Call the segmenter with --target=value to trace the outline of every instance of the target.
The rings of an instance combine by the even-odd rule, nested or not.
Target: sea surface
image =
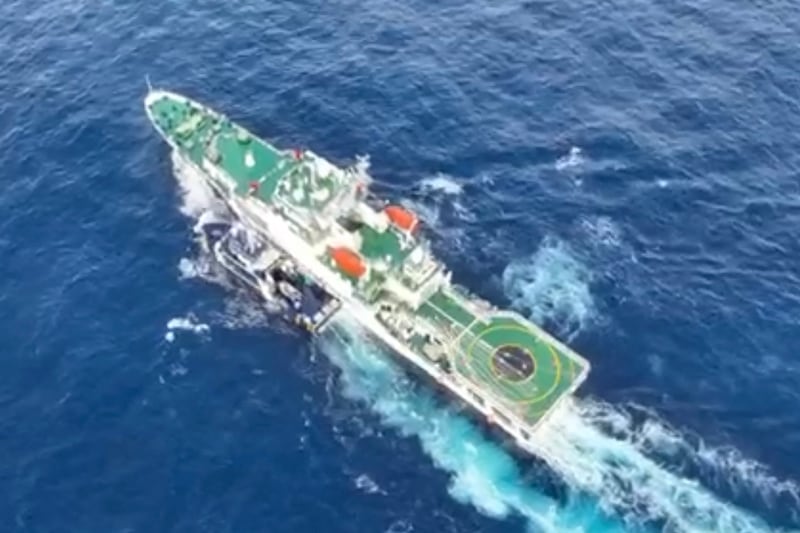
[[[0,4],[0,532],[356,532],[361,533],[656,532],[788,532],[800,530],[800,4],[787,0],[462,0],[258,1],[7,0]],[[345,321],[314,343],[288,328],[250,297],[204,275],[206,261],[193,242],[193,225],[212,206],[201,184],[175,178],[167,147],[147,122],[142,103],[149,82],[205,102],[283,147],[307,146],[340,165],[368,156],[376,193],[417,210],[436,253],[451,265],[456,280],[481,296],[529,315],[590,359],[594,370],[576,398],[543,432],[539,459],[521,456],[478,425],[461,409],[419,383]]]

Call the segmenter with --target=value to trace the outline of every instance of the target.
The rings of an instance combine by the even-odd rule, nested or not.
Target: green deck
[[[447,327],[452,327],[460,331],[472,324],[476,316],[466,309],[452,296],[440,290],[433,294],[421,307],[420,312],[434,321]]]
[[[327,177],[320,179],[318,183],[312,185],[311,181],[314,177],[312,171],[307,167],[300,166],[292,172],[287,175],[279,188],[279,193],[289,204],[302,208],[308,208],[314,210],[322,210],[335,193],[336,188],[333,180]],[[321,197],[317,198],[314,193],[320,192],[324,193]]]
[[[369,260],[383,260],[391,267],[398,267],[403,263],[411,251],[411,247],[403,248],[401,237],[396,230],[391,227],[382,232],[379,232],[369,226],[365,225],[358,229],[361,239],[360,253]]]
[[[204,159],[219,166],[235,183],[235,190],[239,195],[253,194],[251,187],[257,182],[258,188],[255,194],[265,202],[271,202],[277,197],[293,207],[315,211],[323,210],[334,199],[346,181],[333,175],[316,176],[314,170],[304,161],[280,151],[236,125],[226,118],[203,110],[200,106],[165,95],[150,104],[151,116],[164,133],[178,145],[196,164],[201,165]]]
[[[151,104],[150,112],[154,120],[166,135],[176,143],[193,162],[200,165],[205,158],[220,166],[236,183],[236,192],[242,195],[247,194],[252,182],[259,182],[257,194],[263,201],[270,201],[282,177],[298,166],[297,162],[270,146],[224,117],[213,115],[190,103],[164,96]]]
[[[564,352],[552,343],[546,340],[534,325],[510,313],[496,313],[480,318],[465,308],[459,297],[439,290],[420,307],[419,314],[437,325],[449,341],[452,358],[458,373],[532,424],[536,423],[562,396],[570,390],[573,384],[585,371],[584,364],[581,360]],[[514,350],[523,358],[529,358],[530,374],[516,376],[512,379],[502,371],[503,361],[495,355],[500,348]]]

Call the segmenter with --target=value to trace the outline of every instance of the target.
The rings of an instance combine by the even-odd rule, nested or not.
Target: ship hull
[[[325,266],[306,250],[306,245],[291,233],[280,218],[267,216],[263,213],[256,212],[238,198],[231,197],[223,192],[217,183],[191,161],[185,159],[173,146],[173,163],[178,171],[191,174],[192,179],[200,180],[212,190],[217,198],[222,201],[236,218],[246,223],[248,227],[257,231],[274,246],[297,261],[314,279],[339,299],[345,320],[350,319],[348,325],[362,330],[390,352],[396,355],[404,368],[422,377],[446,394],[457,399],[472,412],[472,416],[492,431],[500,433],[510,438],[515,445],[527,453],[536,454],[534,436],[528,432],[524,435],[514,427],[492,417],[491,411],[476,404],[466,388],[460,387],[446,376],[442,369],[421,357],[400,341],[374,316],[374,311],[355,298],[352,293],[331,277]]]
[[[370,177],[351,169],[342,170],[308,150],[280,150],[202,104],[167,91],[151,91],[145,100],[145,108],[154,127],[171,147],[176,169],[206,183],[238,221],[293,261],[305,275],[334,298],[344,319],[398,356],[400,361],[470,408],[479,419],[512,438],[520,450],[537,455],[537,436],[543,423],[561,409],[565,401],[585,379],[591,367],[587,361],[538,326],[513,312],[499,309],[451,283],[451,275],[414,233],[418,219],[399,206],[381,208],[368,205],[364,193]],[[359,265],[342,264],[342,250],[351,263],[355,257]]]

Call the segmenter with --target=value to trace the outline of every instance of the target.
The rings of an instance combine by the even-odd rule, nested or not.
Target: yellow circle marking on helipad
[[[551,395],[559,385],[561,378],[561,364],[558,356],[550,344],[546,343],[554,362],[556,373],[553,383],[547,391],[531,399],[511,400],[515,403],[522,404],[532,404],[540,402]],[[498,329],[517,330],[522,331],[531,335],[539,342],[539,339],[532,330],[522,326],[502,325],[495,325],[488,328],[481,332],[472,340],[467,349],[467,360],[468,364],[472,369],[472,361],[475,357],[474,350],[478,341],[489,333]]]
[[[573,379],[576,377],[576,373],[575,369],[576,365],[572,358],[568,358],[569,360],[569,370],[570,378]],[[550,407],[546,407],[535,411],[527,413],[531,416],[537,417],[543,415],[549,411]],[[548,346],[552,354],[555,350],[549,344]]]

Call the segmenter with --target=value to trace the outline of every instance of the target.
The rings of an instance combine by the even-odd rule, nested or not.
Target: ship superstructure
[[[428,242],[421,236],[419,218],[405,207],[377,201],[369,193],[369,177],[355,168],[340,168],[309,150],[280,150],[224,116],[191,99],[170,92],[150,90],[144,105],[151,122],[172,147],[175,163],[203,178],[234,213],[238,223],[269,246],[272,264],[284,260],[316,289],[323,288],[324,323],[339,309],[347,310],[361,326],[417,369],[422,371],[514,438],[522,448],[531,450],[537,426],[588,376],[589,363],[539,327],[514,312],[499,309],[452,283],[449,270],[432,255]],[[274,276],[250,285],[263,292],[277,290]],[[302,292],[304,285],[292,282]]]

